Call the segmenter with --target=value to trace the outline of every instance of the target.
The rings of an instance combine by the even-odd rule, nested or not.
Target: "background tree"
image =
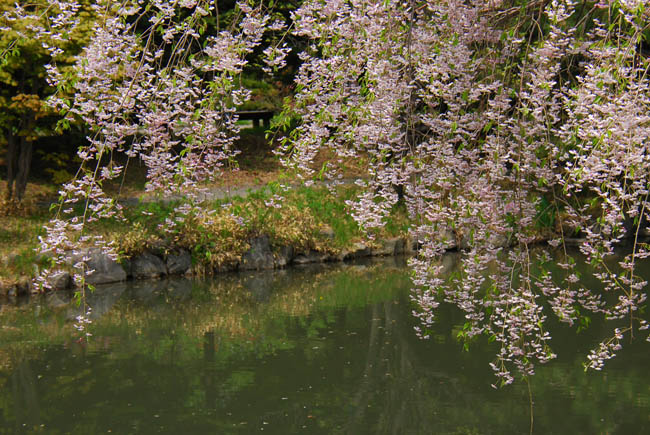
[[[2,0],[0,4],[0,81],[0,140],[6,147],[7,199],[23,200],[32,159],[34,142],[40,138],[57,134],[56,125],[59,119],[44,101],[56,90],[48,82],[47,66],[57,62],[65,73],[86,43],[93,24],[94,15],[89,2],[64,1],[58,2],[18,2]]]

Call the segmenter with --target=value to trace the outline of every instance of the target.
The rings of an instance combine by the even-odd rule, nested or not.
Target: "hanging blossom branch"
[[[178,194],[188,199],[190,206],[177,209],[178,215],[196,213],[200,203],[201,183],[215,178],[236,153],[232,145],[238,136],[236,108],[250,97],[250,92],[240,86],[239,77],[247,63],[247,57],[261,43],[269,18],[262,4],[238,2],[235,19],[230,27],[210,36],[202,35],[210,18],[218,14],[215,2],[186,0],[170,2],[155,0],[144,5],[140,2],[126,1],[122,4],[100,1],[93,6],[97,18],[93,37],[83,53],[78,57],[72,74],[63,73],[54,63],[48,67],[50,83],[61,91],[49,100],[51,105],[66,115],[69,120],[80,120],[88,129],[88,145],[80,148],[78,154],[82,162],[78,175],[61,189],[57,215],[46,228],[47,234],[41,241],[41,251],[53,257],[53,269],[64,264],[74,264],[76,284],[83,290],[89,271],[86,267],[88,248],[97,248],[114,257],[116,253],[111,245],[100,238],[87,236],[86,225],[104,219],[123,219],[121,205],[103,190],[104,183],[124,176],[125,167],[115,163],[115,157],[121,153],[144,162],[147,168],[147,190],[165,195]],[[46,287],[49,270],[45,270],[36,281]]]
[[[648,179],[648,61],[637,50],[648,22],[643,2],[599,3],[577,11],[575,1],[537,1],[514,15],[499,2],[437,1],[386,2],[367,0],[345,1],[306,1],[294,15],[295,33],[312,41],[296,80],[297,92],[292,113],[302,121],[285,143],[285,164],[313,177],[310,163],[321,148],[329,147],[339,159],[366,157],[373,162],[366,192],[350,205],[358,223],[368,228],[383,225],[387,212],[402,197],[416,225],[410,230],[422,246],[418,257],[412,261],[420,336],[426,337],[435,320],[435,310],[441,302],[454,304],[465,313],[466,323],[460,335],[467,340],[483,334],[500,345],[491,367],[504,385],[512,382],[516,373],[525,377],[534,374],[535,365],[555,358],[545,326],[548,310],[568,324],[584,324],[590,313],[629,321],[590,355],[587,367],[598,369],[621,345],[622,335],[649,327],[638,313],[645,300],[646,283],[634,272],[639,260],[647,256],[647,247],[637,239],[647,214]],[[603,291],[585,287],[580,280],[578,264],[565,246],[565,228],[582,229],[586,238],[580,249],[605,287]],[[552,271],[549,251],[538,246],[540,220],[546,212],[561,221],[558,237],[552,236],[548,245],[560,248],[560,273]],[[445,279],[439,258],[446,249],[458,243],[465,250],[458,275]],[[634,250],[613,269],[606,261],[628,231],[634,232]],[[335,160],[324,174],[337,178]],[[612,304],[606,293],[618,295]]]
[[[301,122],[283,143],[284,162],[309,178],[315,174],[310,165],[322,147],[334,150],[335,160],[320,173],[338,179],[337,164],[348,158],[368,158],[372,163],[364,194],[348,204],[356,220],[367,229],[383,225],[392,206],[402,200],[416,223],[411,232],[423,248],[412,262],[420,335],[426,337],[440,302],[455,304],[465,313],[466,322],[460,335],[468,341],[483,334],[500,345],[491,366],[504,385],[534,373],[535,365],[555,358],[545,326],[548,311],[570,325],[584,323],[590,313],[625,322],[590,355],[587,367],[598,368],[620,348],[623,336],[648,329],[638,310],[645,302],[646,283],[635,273],[638,262],[649,254],[638,238],[648,210],[648,118],[648,61],[637,50],[647,27],[646,3],[636,0],[590,4],[578,10],[571,0],[535,1],[514,14],[499,1],[448,1],[308,0],[292,15],[294,34],[310,41],[296,79],[296,95],[290,112]],[[77,260],[81,285],[85,276],[83,253],[74,250],[79,241],[111,250],[104,241],[84,236],[84,226],[96,220],[121,217],[120,204],[103,193],[102,182],[121,176],[125,168],[104,163],[120,152],[144,161],[148,169],[148,190],[188,195],[192,202],[176,211],[180,217],[198,212],[198,187],[233,156],[232,143],[238,132],[232,111],[250,95],[235,81],[266,30],[279,31],[283,23],[271,22],[262,7],[240,2],[234,26],[204,39],[205,19],[215,13],[215,2],[187,0],[171,2],[153,1],[144,9],[135,1],[116,6],[98,2],[96,34],[70,77],[51,66],[51,83],[63,90],[51,104],[90,126],[89,145],[79,151],[84,163],[78,177],[63,188],[58,216],[50,225],[42,247],[59,261]],[[581,285],[578,264],[565,244],[568,229],[580,229],[586,236],[580,250],[606,288],[603,292]],[[549,245],[560,250],[562,274],[551,271],[549,250],[531,246],[540,241],[539,222],[549,213],[561,222]],[[457,244],[465,250],[459,274],[445,279],[439,260],[444,250]],[[634,234],[634,250],[615,266],[609,262],[615,245],[630,231]],[[282,41],[263,51],[269,71],[283,66],[287,51]]]
[[[649,257],[647,245],[639,242],[639,232],[647,218],[648,204],[648,142],[650,131],[650,119],[644,107],[650,100],[648,77],[649,61],[638,52],[642,39],[642,33],[648,27],[647,2],[625,1],[617,8],[600,3],[596,6],[607,10],[612,19],[610,23],[595,20],[585,55],[589,61],[584,63],[584,72],[579,79],[580,86],[566,91],[565,104],[568,117],[559,134],[565,143],[575,143],[575,149],[561,149],[559,158],[566,162],[567,174],[560,184],[564,191],[577,192],[588,191],[591,196],[597,198],[598,207],[594,212],[596,219],[584,228],[586,239],[580,249],[596,270],[596,276],[604,285],[605,292],[617,295],[617,302],[612,305],[602,303],[599,309],[611,320],[628,318],[627,326],[615,329],[612,337],[602,343],[591,354],[585,367],[598,369],[620,349],[624,334],[633,335],[635,330],[647,330],[647,322],[639,316],[639,310],[645,302],[647,282],[635,273],[638,260]],[[632,252],[619,261],[617,270],[605,261],[613,254],[615,245],[627,236],[635,240]]]

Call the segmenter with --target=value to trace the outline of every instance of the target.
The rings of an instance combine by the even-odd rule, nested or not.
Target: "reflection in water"
[[[528,431],[528,397],[524,384],[498,390],[490,388],[493,378],[487,363],[495,352],[488,343],[477,343],[466,353],[454,337],[464,318],[454,310],[440,310],[438,329],[428,342],[414,337],[407,269],[391,260],[344,266],[323,265],[280,271],[231,275],[208,281],[183,280],[125,284],[105,288],[88,297],[95,316],[89,343],[72,341],[69,321],[79,310],[61,300],[44,299],[25,307],[1,311],[3,352],[0,356],[0,433],[37,431],[71,433],[248,433],[261,431],[275,433],[401,434],[406,433],[520,433]],[[601,373],[583,374],[581,364],[587,349],[603,334],[604,327],[595,324],[579,337],[562,325],[553,325],[560,360],[540,369],[533,380],[536,433],[641,433],[650,431],[650,392],[646,375],[649,359],[644,343],[633,343]],[[453,257],[446,257],[447,267],[453,269]]]

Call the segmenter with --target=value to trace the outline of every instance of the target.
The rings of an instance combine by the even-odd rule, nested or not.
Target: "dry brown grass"
[[[6,211],[8,207],[14,207],[20,210],[26,210],[28,215],[33,213],[33,209],[37,203],[55,199],[57,195],[58,188],[52,184],[37,182],[35,183],[31,182],[26,185],[25,198],[20,205],[15,203],[12,205],[7,203],[5,199],[7,194],[7,184],[6,180],[0,180],[0,197],[3,201],[0,207],[0,216],[6,215],[8,213],[2,214],[4,206]]]
[[[38,236],[44,234],[43,225],[49,220],[48,203],[56,202],[58,186],[46,183],[28,183],[25,200],[20,203],[2,200],[6,195],[6,183],[3,179],[0,183],[0,276],[4,281],[18,281],[21,277],[33,275],[37,257],[34,250],[38,244]],[[218,179],[208,186],[215,189],[239,189],[265,185],[270,182],[291,180],[273,153],[273,145],[257,130],[244,130],[236,146],[241,152],[231,167],[225,169]],[[119,194],[119,198],[146,198],[144,191],[146,180],[146,167],[140,160],[132,159],[128,163],[124,177],[103,185],[109,194],[115,195]],[[344,177],[349,178],[364,176],[368,163],[364,158],[339,162]],[[270,231],[283,242],[296,244],[300,246],[315,248],[313,239],[303,240],[298,235],[285,232],[280,234]],[[133,231],[132,240],[127,237],[123,240],[132,242],[129,246],[125,246],[125,251],[134,251],[143,246],[141,242],[150,236],[141,229],[142,234]],[[312,167],[318,170],[327,161],[336,161],[336,157],[331,151],[325,150],[319,153]],[[122,233],[114,228],[98,228],[93,231],[113,233]],[[309,225],[301,221],[297,228],[309,227],[309,233],[315,233],[313,222]],[[290,218],[305,217],[293,209]],[[216,263],[229,260],[217,254]],[[275,225],[278,220],[270,220],[267,225]],[[240,252],[243,246],[237,246],[236,252]],[[290,227],[280,225],[276,227],[285,229]],[[127,162],[117,162],[122,165]]]

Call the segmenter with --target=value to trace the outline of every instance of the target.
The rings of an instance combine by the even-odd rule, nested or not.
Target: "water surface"
[[[80,312],[61,295],[52,295],[22,307],[2,306],[2,347],[0,355],[0,433],[225,433],[474,434],[529,433],[529,394],[524,382],[497,391],[490,386],[495,380],[488,365],[497,349],[479,341],[466,353],[455,337],[464,320],[460,313],[443,307],[433,338],[424,342],[414,336],[409,295],[409,272],[401,258],[363,264],[307,267],[283,271],[230,275],[209,280],[181,280],[123,284],[100,289],[88,299],[93,308],[92,338],[78,342],[69,321]],[[553,325],[553,348],[561,357],[538,370],[532,382],[535,433],[650,433],[650,389],[647,374],[650,361],[647,342],[632,342],[601,372],[583,373],[582,364],[589,349],[610,330],[596,320],[588,330],[579,334],[563,325]]]

